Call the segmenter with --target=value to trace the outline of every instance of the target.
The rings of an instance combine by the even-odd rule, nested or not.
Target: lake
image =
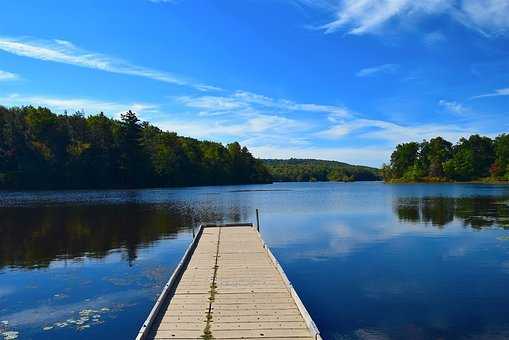
[[[128,339],[134,337],[158,295],[192,238],[192,227],[201,222],[236,222],[253,221],[256,207],[261,211],[261,233],[272,249],[326,339],[478,339],[509,338],[509,186],[466,184],[421,184],[389,185],[377,182],[353,183],[280,183],[260,185],[114,191],[24,192],[0,192],[0,331],[5,338],[36,339]]]

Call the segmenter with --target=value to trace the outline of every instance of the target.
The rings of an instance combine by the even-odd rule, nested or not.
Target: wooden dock
[[[263,241],[258,231],[250,224],[239,224],[235,225],[202,225],[167,284],[137,336],[137,340],[148,339],[222,339],[321,340],[318,330],[277,261]]]

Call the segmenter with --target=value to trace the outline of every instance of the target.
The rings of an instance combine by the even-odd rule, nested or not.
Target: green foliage
[[[297,181],[301,182],[324,181],[364,181],[377,180],[381,179],[378,169],[362,166],[355,166],[340,162],[308,159],[271,160],[267,159],[262,161],[266,166],[276,181]]]
[[[108,118],[102,113],[86,117],[80,112],[73,115],[58,115],[45,108],[23,107],[10,109],[0,106],[0,189],[49,189],[72,188],[123,188],[157,186],[210,185],[222,184],[266,183],[271,181],[271,177],[266,167],[252,156],[246,148],[234,142],[226,147],[221,144],[178,136],[171,132],[165,132],[145,122],[140,122],[136,114],[130,111],[122,115],[120,120]]]
[[[503,134],[495,138],[494,142],[495,156],[495,161],[494,166],[490,169],[493,177],[499,178],[506,177],[506,179],[509,179],[509,134]]]
[[[470,149],[461,145],[456,148],[456,152],[450,161],[450,172],[449,174],[451,179],[461,180],[465,180],[474,179],[476,174],[474,160],[475,162],[474,152]]]
[[[425,173],[425,171],[416,163],[414,163],[406,169],[402,177],[403,181],[417,181],[423,177],[424,177]]]
[[[397,145],[396,150],[391,156],[391,166],[393,175],[397,178],[402,178],[413,165],[417,161],[419,148],[419,144],[414,142],[409,143],[405,143]]]
[[[419,155],[420,163],[421,177],[424,176],[439,178],[444,176],[443,164],[452,156],[452,143],[449,142],[440,137],[432,138],[429,142],[425,141],[421,142]]]
[[[509,180],[509,136],[504,134],[493,140],[488,137],[473,135],[468,138],[461,138],[455,146],[441,137],[437,137],[419,144],[413,142],[398,145],[391,156],[391,163],[383,168],[382,173],[385,181],[406,181],[410,182],[417,181],[471,181],[490,177],[496,180]]]

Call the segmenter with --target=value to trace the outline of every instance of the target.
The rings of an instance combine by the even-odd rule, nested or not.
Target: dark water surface
[[[133,338],[192,237],[191,227],[199,222],[253,221],[255,207],[262,213],[262,234],[278,258],[326,339],[509,339],[509,228],[509,186],[458,184],[430,185],[385,185],[380,183],[280,183],[264,185],[123,191],[101,191],[14,193],[0,192],[0,332],[5,338],[36,339],[65,339],[69,338],[120,339]]]

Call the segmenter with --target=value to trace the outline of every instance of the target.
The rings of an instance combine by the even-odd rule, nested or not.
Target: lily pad
[[[18,338],[19,334],[19,332],[15,331],[9,331],[1,333],[4,337],[4,340],[13,340]]]

